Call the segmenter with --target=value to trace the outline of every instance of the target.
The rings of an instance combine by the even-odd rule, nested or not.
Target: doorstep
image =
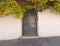
[[[35,38],[39,38],[39,36],[23,36],[19,39],[26,39]]]

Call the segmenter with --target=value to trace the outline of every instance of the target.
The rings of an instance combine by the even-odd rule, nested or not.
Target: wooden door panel
[[[36,17],[37,19],[36,14],[28,13],[28,11],[26,15],[25,13],[25,16],[23,20],[23,28],[22,26],[23,30],[23,35],[32,36],[30,35],[34,36],[37,35],[37,22]]]

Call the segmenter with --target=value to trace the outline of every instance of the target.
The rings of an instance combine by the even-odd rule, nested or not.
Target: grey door
[[[32,10],[33,11],[26,12],[25,16],[22,23],[23,27],[22,25],[23,30],[22,28],[23,32],[23,36],[36,36],[37,34],[37,17],[36,12]]]

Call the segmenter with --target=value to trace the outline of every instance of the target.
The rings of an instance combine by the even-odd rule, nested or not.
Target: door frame
[[[38,25],[38,20],[37,11],[36,14],[37,17],[35,18],[37,19],[36,21],[37,25],[36,23],[37,28],[36,26],[37,29],[36,32],[36,36],[39,36]],[[22,37],[23,35],[23,18],[22,20]]]

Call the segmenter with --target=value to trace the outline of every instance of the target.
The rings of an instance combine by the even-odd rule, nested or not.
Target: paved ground
[[[60,37],[54,37],[50,38],[37,38],[31,39],[33,38],[29,39],[22,39],[10,40],[4,41],[0,41],[0,46],[60,46]]]

